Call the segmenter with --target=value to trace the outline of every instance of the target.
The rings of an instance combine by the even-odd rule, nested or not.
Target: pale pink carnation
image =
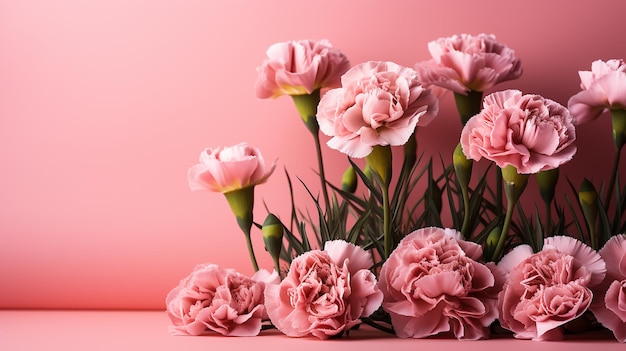
[[[594,289],[594,300],[590,308],[600,323],[613,332],[617,340],[623,343],[626,342],[626,234],[621,234],[611,237],[599,252],[599,253],[606,263],[607,273],[603,283]]]
[[[499,167],[503,168],[509,165],[514,166],[519,174],[532,174],[542,171],[556,168],[562,164],[571,160],[576,151],[576,147],[574,143],[576,136],[575,128],[571,117],[567,109],[556,102],[537,95],[524,95],[518,90],[506,90],[493,93],[485,97],[482,111],[468,120],[461,133],[461,143],[464,154],[469,158],[477,161],[484,157],[496,163]]]
[[[211,331],[228,336],[253,336],[259,334],[263,320],[268,319],[264,303],[264,291],[266,284],[277,284],[279,280],[278,274],[260,270],[254,276],[250,278],[231,269],[224,269],[214,264],[202,264],[196,266],[192,272],[181,281],[179,285],[170,291],[166,298],[167,314],[171,320],[170,333],[180,335],[201,335]]]
[[[258,149],[245,143],[241,143],[230,147],[207,148],[200,154],[199,163],[189,168],[188,173],[188,180],[191,190],[207,190],[224,193],[259,184],[265,182],[275,169],[275,163],[270,166],[267,166],[261,153]]]
[[[465,94],[469,91],[485,91],[502,82],[519,78],[522,74],[521,61],[516,56],[514,51],[501,43],[497,42],[494,35],[481,34],[474,36],[467,34],[461,34],[435,40],[428,43],[428,49],[433,59],[419,63],[414,67],[419,75],[419,80],[425,84],[437,86],[461,94]]]
[[[314,250],[306,252],[293,260],[287,275],[279,285],[268,285],[266,289],[266,305],[271,322],[282,332],[291,337],[315,336],[321,339],[337,336],[361,323],[360,318],[369,316],[379,308],[382,298],[382,294],[377,286],[376,276],[368,269],[373,265],[372,257],[360,247],[340,240],[326,242],[324,250]]]
[[[416,126],[425,126],[433,120],[438,111],[438,99],[429,89],[425,89],[416,78],[416,71],[390,62],[369,61],[351,68],[341,79],[342,87],[328,91],[322,98],[318,106],[317,119],[321,131],[331,137],[326,145],[358,159],[367,156],[376,145],[393,146],[404,145],[415,130]]]
[[[317,89],[337,87],[340,83],[340,78],[350,67],[350,63],[344,54],[338,50],[333,48],[329,40],[300,40],[276,43],[270,46],[266,52],[267,58],[258,69],[258,77],[256,83],[256,95],[260,98],[275,98],[282,95],[299,95],[310,94]]]
[[[504,279],[503,275],[494,264],[485,265],[479,262],[482,255],[482,249],[480,245],[462,240],[460,233],[455,230],[431,227],[416,230],[404,238],[383,265],[380,275],[379,285],[384,294],[383,309],[389,313],[396,335],[403,338],[420,338],[451,331],[457,339],[475,340],[487,337],[489,333],[488,327],[497,317],[497,297]]]
[[[508,278],[498,298],[499,319],[501,326],[513,332],[516,338],[539,340],[558,340],[564,338],[561,326],[579,317],[589,308],[593,297],[592,288],[601,283],[606,273],[605,263],[597,252],[574,238],[566,236],[553,236],[545,239],[543,249],[535,254],[529,245],[518,246],[503,257],[498,266],[508,274]]]
[[[596,119],[604,112],[610,109],[626,109],[626,63],[621,59],[612,59],[607,61],[597,60],[592,63],[591,71],[579,71],[582,91],[571,97],[568,103],[568,107],[577,125],[583,124]]]

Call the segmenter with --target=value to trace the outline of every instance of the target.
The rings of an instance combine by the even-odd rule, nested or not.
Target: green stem
[[[621,152],[622,148],[617,148],[614,156],[610,180],[608,186],[608,190],[605,196],[605,202],[604,200],[605,209],[607,212],[612,198],[614,194],[613,193],[615,184],[617,180],[617,175],[621,156]]]
[[[391,215],[389,201],[389,191],[388,186],[385,182],[381,182],[381,186],[383,205],[383,227],[385,257],[389,257],[393,248],[393,239],[391,235]]]
[[[254,251],[251,239],[251,234],[249,230],[248,231],[244,231],[244,233],[246,240],[248,250],[251,262],[253,266],[255,272],[257,272],[259,269],[258,265]]]
[[[468,239],[469,224],[470,218],[470,210],[469,199],[468,188],[466,187],[462,187],[461,190],[463,199],[464,211],[464,216],[462,225],[461,230],[462,237],[466,240]]]
[[[498,240],[496,248],[492,257],[491,261],[498,262],[501,257],[503,253],[504,247],[510,226],[513,213],[515,206],[517,201],[509,201],[507,205],[507,209],[502,231]]]
[[[330,203],[329,198],[326,181],[322,152],[320,140],[319,131],[315,133],[312,133],[314,138],[316,149],[320,181],[321,181],[321,187],[324,201],[326,210],[328,212],[330,208]]]

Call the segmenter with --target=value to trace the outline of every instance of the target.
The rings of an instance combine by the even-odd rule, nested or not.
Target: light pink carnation
[[[438,112],[438,100],[430,90],[424,88],[416,78],[416,72],[409,68],[403,67],[391,62],[378,62],[370,61],[351,68],[341,79],[342,87],[328,91],[322,98],[318,106],[317,119],[321,131],[332,138],[327,142],[328,146],[356,158],[366,157],[376,145],[404,145],[415,130],[415,126],[424,126],[431,122]]]
[[[337,240],[326,242],[324,251],[318,250],[309,251],[295,258],[285,279],[278,285],[268,285],[266,289],[266,305],[270,319],[277,328],[288,336],[299,337],[312,335],[322,339],[338,335],[361,323],[360,317],[367,317],[379,308],[382,298],[382,294],[377,286],[376,278],[369,268],[373,263],[369,254],[361,248],[344,241]]]
[[[591,71],[579,71],[582,91],[571,97],[568,103],[568,107],[577,125],[589,122],[597,118],[605,111],[609,109],[626,109],[626,63],[620,59],[612,59],[605,62],[601,60],[597,60],[592,63]]]
[[[283,95],[297,95],[310,94],[317,89],[337,87],[340,83],[340,77],[350,68],[350,64],[345,55],[338,50],[334,49],[328,40],[301,40],[276,43],[270,46],[266,53],[268,57],[258,69],[258,77],[256,83],[256,95],[260,98],[277,97]]]
[[[451,229],[431,228],[418,229],[405,237],[383,265],[380,275],[379,285],[384,294],[383,309],[390,314],[392,323],[397,336],[405,338],[420,338],[451,330],[457,338],[473,340],[484,338],[490,333],[488,327],[497,317],[496,300],[504,279],[503,275],[493,263],[488,266],[478,262],[482,255],[482,249],[478,244],[463,241],[459,232]]]
[[[516,338],[539,340],[559,340],[564,336],[560,326],[581,316],[590,306],[593,296],[591,288],[602,282],[606,272],[605,263],[597,252],[576,239],[566,236],[553,236],[545,239],[542,251],[534,254],[529,245],[518,246],[502,258],[498,266],[508,274],[508,279],[498,299],[499,321],[503,327],[515,333]]]
[[[260,270],[251,279],[231,269],[224,269],[214,264],[204,264],[196,266],[192,272],[181,281],[179,285],[170,291],[166,298],[167,313],[171,321],[170,332],[174,334],[185,335],[200,335],[210,331],[229,336],[253,336],[259,334],[263,320],[268,318],[264,304],[264,291],[266,284],[277,284],[279,279],[278,274]]]
[[[594,289],[594,300],[590,308],[600,323],[613,332],[616,338],[622,343],[626,342],[626,234],[621,234],[612,237],[599,252],[606,263],[607,269],[607,273],[603,283]]]
[[[520,174],[532,174],[545,170],[553,169],[566,162],[571,160],[576,151],[576,147],[574,143],[576,136],[574,125],[568,110],[563,106],[553,101],[537,95],[524,95],[515,89],[492,93],[484,98],[482,111],[468,120],[461,133],[461,143],[464,154],[469,158],[477,161],[484,157],[494,162],[501,168],[511,165],[515,167]]]
[[[188,180],[191,190],[207,190],[224,193],[235,190],[259,184],[265,182],[275,169],[275,163],[268,167],[266,166],[263,156],[259,150],[245,143],[241,143],[230,147],[207,148],[200,154],[199,163],[189,168],[188,173]]]
[[[481,34],[474,36],[467,34],[461,34],[446,38],[442,38],[429,42],[427,46],[433,59],[419,63],[414,67],[419,75],[419,80],[425,84],[437,86],[461,94],[465,94],[469,91],[484,91],[501,82],[516,79],[521,76],[522,72],[520,59],[516,57],[515,52],[511,49],[497,41],[494,35]]]

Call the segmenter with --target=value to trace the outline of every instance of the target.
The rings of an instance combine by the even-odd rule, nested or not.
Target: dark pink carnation
[[[297,257],[292,261],[288,274],[280,284],[268,285],[266,289],[266,305],[270,319],[277,328],[288,336],[299,337],[312,335],[322,339],[338,335],[361,323],[360,317],[367,317],[379,308],[383,296],[377,286],[376,277],[369,269],[373,263],[369,254],[360,247],[340,240],[326,242],[324,251],[318,250],[309,251]]]
[[[498,42],[494,35],[481,34],[474,36],[467,34],[461,34],[446,38],[440,38],[427,44],[432,58],[428,61],[418,63],[415,68],[419,75],[419,80],[425,84],[437,86],[457,93],[464,94],[471,90],[482,92],[501,82],[516,79],[522,75],[521,63],[513,50]]]
[[[477,244],[461,240],[460,233],[452,229],[424,228],[415,231],[404,238],[383,265],[381,272],[379,285],[384,294],[383,307],[391,316],[392,324],[397,335],[404,338],[420,338],[451,330],[457,338],[473,340],[486,337],[489,333],[488,327],[497,317],[496,300],[503,281],[503,274],[492,264],[488,266],[478,262],[482,255],[482,248]]]
[[[626,234],[621,234],[612,237],[599,252],[606,263],[607,267],[607,273],[603,283],[594,289],[594,300],[590,308],[599,322],[612,331],[617,339],[622,343],[626,342]]]
[[[210,331],[215,332],[228,336],[253,336],[259,334],[263,320],[268,318],[264,304],[264,290],[266,284],[277,283],[279,278],[275,272],[271,274],[263,270],[257,272],[251,279],[231,269],[224,269],[214,264],[203,264],[196,266],[190,274],[181,281],[179,285],[170,291],[166,298],[167,313],[172,323],[170,330],[172,334],[193,335],[200,335]]]
[[[461,143],[464,153],[469,159],[478,160],[484,157],[494,162],[501,168],[511,165],[515,167],[520,174],[532,174],[545,170],[553,169],[566,162],[571,160],[576,151],[575,141],[576,135],[572,119],[567,109],[561,105],[553,101],[537,95],[524,95],[515,89],[492,93],[484,98],[482,111],[468,120],[461,133]]]
[[[597,252],[576,239],[565,236],[546,237],[542,251],[534,254],[529,245],[520,245],[503,257],[498,266],[508,274],[508,279],[498,298],[499,320],[503,327],[514,332],[516,338],[539,340],[557,340],[564,337],[560,326],[581,316],[590,306],[593,296],[591,289],[602,281],[606,273],[605,263]]]

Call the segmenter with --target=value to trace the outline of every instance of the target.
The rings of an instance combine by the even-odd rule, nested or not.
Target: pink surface
[[[619,343],[608,335],[592,333],[558,342],[535,342],[527,340],[518,340],[506,337],[477,341],[458,341],[454,339],[440,337],[427,339],[400,339],[366,327],[361,330],[351,332],[350,337],[333,340],[320,340],[316,338],[290,338],[274,330],[263,331],[261,335],[256,337],[227,337],[215,335],[199,336],[172,336],[167,333],[168,322],[164,312],[150,311],[98,311],[6,311],[0,311],[0,349],[6,351],[39,350],[107,350],[183,350],[187,351],[202,350],[296,350],[302,351],[335,350],[382,350],[391,349],[399,351],[406,350],[456,350],[460,347],[467,351],[481,350],[554,350],[585,351],[596,349],[606,351],[623,350],[624,345]]]
[[[316,2],[280,1],[80,1],[0,1],[0,282],[0,308],[163,309],[165,294],[198,263],[211,262],[251,273],[243,238],[222,195],[189,191],[185,174],[204,147],[226,145],[246,141],[260,148],[268,160],[279,159],[278,171],[257,191],[259,222],[265,216],[262,200],[278,215],[288,216],[288,198],[283,166],[316,189],[314,145],[289,99],[259,100],[254,95],[255,68],[262,62],[266,48],[276,41],[327,38],[355,64],[369,60],[389,60],[408,66],[428,58],[427,41],[458,33],[492,33],[518,53],[525,71],[521,79],[498,86],[544,95],[563,104],[579,90],[578,70],[589,69],[593,59],[626,58],[623,34],[624,0],[601,0],[586,2],[529,0],[520,5],[494,0],[468,1],[358,1],[321,0]],[[576,185],[584,175],[597,180],[609,173],[612,145],[607,117],[578,132],[581,147],[574,161],[564,169]],[[461,127],[450,95],[445,97],[438,119],[418,134],[420,146],[429,154],[449,156],[456,144]],[[329,179],[338,179],[346,164],[344,155],[325,148]],[[259,235],[254,238],[262,267],[271,268]],[[36,324],[37,333],[54,336],[48,328],[54,317]],[[137,334],[134,343],[164,334],[161,329],[149,336]],[[168,341],[204,345],[206,338]],[[303,202],[307,199],[301,187],[296,194]]]

